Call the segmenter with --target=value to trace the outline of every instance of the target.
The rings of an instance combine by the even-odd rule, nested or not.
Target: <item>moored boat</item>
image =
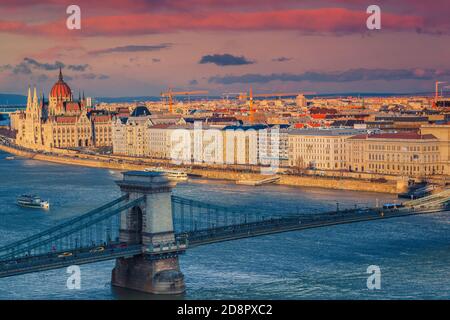
[[[22,207],[33,208],[45,209],[49,209],[50,205],[48,201],[43,201],[39,196],[33,195],[22,195],[17,198],[17,204]]]
[[[168,179],[172,180],[181,181],[186,181],[188,180],[188,176],[186,172],[179,170],[173,170],[156,167],[154,168],[146,168],[145,171],[162,172],[167,174]]]

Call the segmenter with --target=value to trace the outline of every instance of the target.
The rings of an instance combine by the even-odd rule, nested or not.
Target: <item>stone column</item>
[[[173,186],[164,173],[132,171],[124,173],[124,179],[116,182],[120,187],[123,194],[129,194],[130,201],[145,196],[145,201],[121,214],[120,241],[132,245],[142,245],[142,254],[128,258],[120,258],[116,260],[116,265],[112,272],[112,285],[155,294],[179,294],[185,291],[184,277],[179,268],[178,256],[176,254],[156,256],[145,253],[146,248],[174,242],[175,240],[173,226],[171,202],[171,191]]]

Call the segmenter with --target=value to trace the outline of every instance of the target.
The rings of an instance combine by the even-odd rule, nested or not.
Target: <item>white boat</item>
[[[48,201],[44,201],[39,197],[35,195],[22,195],[17,198],[17,204],[22,207],[32,208],[36,208],[48,210],[50,207],[50,205]]]
[[[171,180],[182,181],[186,181],[188,180],[188,176],[186,172],[179,170],[163,169],[165,168],[154,167],[156,168],[148,168],[144,169],[145,171],[150,172],[150,171],[155,172],[161,172],[166,173],[168,178]]]
[[[4,159],[8,160],[15,160],[15,157],[11,156],[9,156]]]

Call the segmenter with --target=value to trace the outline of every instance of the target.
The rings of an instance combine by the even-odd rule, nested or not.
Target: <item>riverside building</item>
[[[44,96],[38,98],[35,87],[33,96],[30,91],[32,90],[28,89],[27,106],[25,111],[17,112],[11,115],[12,119],[13,129],[17,131],[16,142],[18,145],[38,150],[51,151],[55,149],[66,148],[93,147],[103,147],[112,145],[112,130],[111,125],[112,117],[110,113],[102,111],[93,110],[84,97],[74,101],[70,87],[64,82],[62,73],[60,69],[59,78],[50,91],[49,99],[46,103]]]

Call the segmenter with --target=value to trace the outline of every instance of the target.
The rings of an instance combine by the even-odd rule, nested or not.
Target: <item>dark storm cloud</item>
[[[102,49],[91,51],[88,53],[91,55],[98,55],[114,53],[118,53],[141,52],[147,52],[158,51],[170,48],[172,47],[172,43],[161,43],[163,44],[151,45],[132,45],[124,46],[109,48]]]
[[[255,61],[248,60],[246,57],[242,56],[236,56],[229,54],[214,54],[212,55],[206,55],[201,58],[199,62],[199,64],[205,64],[210,63],[215,64],[219,66],[231,66],[244,65],[253,64],[254,62]]]
[[[315,82],[345,82],[360,81],[383,80],[387,81],[404,80],[432,80],[438,77],[450,77],[450,70],[422,69],[351,69],[346,71],[336,72],[308,72],[297,74],[286,73],[258,74],[231,75],[210,77],[208,81],[211,83],[225,84],[244,83],[267,83],[272,81],[293,82],[300,82],[304,81]]]

